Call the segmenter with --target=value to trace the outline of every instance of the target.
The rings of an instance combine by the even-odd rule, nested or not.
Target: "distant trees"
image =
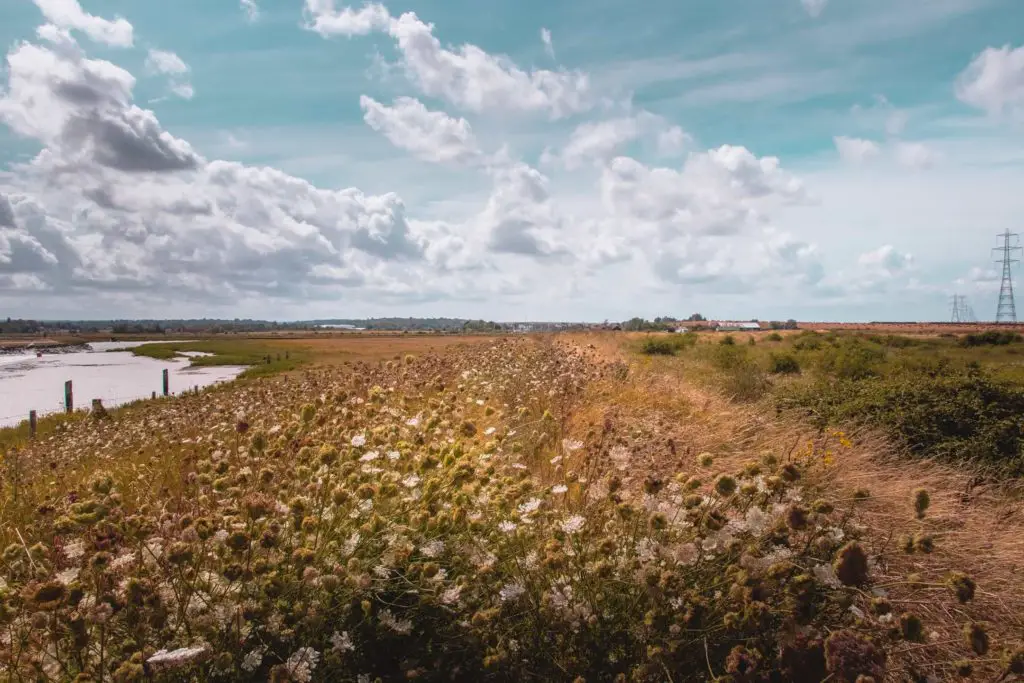
[[[793,330],[798,329],[798,324],[796,320],[792,319],[789,319],[784,322],[778,321],[771,321],[769,324],[771,329],[776,330]]]

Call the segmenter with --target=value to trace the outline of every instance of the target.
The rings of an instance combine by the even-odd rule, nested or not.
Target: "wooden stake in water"
[[[31,410],[29,416],[29,426],[30,436],[34,438],[36,436],[37,428],[37,413],[35,410]]]
[[[163,395],[165,397],[169,395],[169,371],[165,368],[163,371],[162,377],[163,385],[162,383]]]
[[[65,405],[65,413],[72,413],[74,408],[73,395],[73,389],[72,380],[65,381],[65,395],[64,399]]]

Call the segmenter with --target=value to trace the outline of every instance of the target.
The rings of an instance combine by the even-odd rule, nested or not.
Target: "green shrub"
[[[852,379],[857,380],[875,376],[880,366],[885,359],[885,353],[883,349],[855,339],[848,338],[841,340],[831,348],[822,350],[819,360],[819,367],[825,373],[843,379]]]
[[[976,333],[968,334],[960,340],[962,346],[968,347],[1008,345],[1012,343],[1017,343],[1022,341],[1021,335],[1012,331],[1004,331],[991,330],[980,333]]]
[[[777,332],[773,332],[766,337],[767,341],[775,342],[779,342],[783,339],[781,335]]]
[[[859,381],[848,378],[837,381],[822,380],[810,385],[791,387],[780,399],[781,405],[806,407],[820,424],[842,424],[851,420],[882,428],[914,454],[959,462],[968,461],[996,468],[1014,476],[1024,475],[1024,388],[997,380],[984,372],[971,368],[932,374],[907,372]]]
[[[793,343],[795,349],[804,351],[809,350],[817,350],[823,347],[822,335],[812,331],[805,331],[797,335]]]
[[[726,336],[721,339],[719,343],[724,346],[731,346],[735,345],[735,338],[731,335],[727,334]]]
[[[786,353],[771,353],[769,360],[769,371],[773,374],[796,374],[800,372],[800,366],[798,360],[794,355]]]
[[[692,335],[686,334],[679,334],[670,336],[648,336],[641,345],[641,353],[648,355],[674,355],[679,351],[694,344],[696,340]]]

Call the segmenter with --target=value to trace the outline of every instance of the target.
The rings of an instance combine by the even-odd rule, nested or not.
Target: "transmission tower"
[[[951,323],[966,323],[977,322],[973,310],[968,302],[966,295],[953,295],[951,305]]]
[[[1019,259],[1012,258],[1013,254],[1021,250],[1020,246],[1015,243],[1011,244],[1011,238],[1019,238],[1019,234],[1006,231],[999,235],[1003,240],[1003,245],[992,250],[1001,253],[1001,257],[994,262],[1002,264],[1002,279],[997,309],[996,322],[1002,322],[1017,323],[1013,289],[1011,267],[1013,263],[1019,263]]]

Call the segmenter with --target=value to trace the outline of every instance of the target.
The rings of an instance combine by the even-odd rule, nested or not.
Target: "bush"
[[[841,424],[850,420],[881,427],[914,454],[959,462],[968,461],[995,467],[1004,472],[1016,476],[1024,475],[1024,388],[997,380],[979,370],[965,369],[933,374],[903,372],[890,376],[859,381],[847,379],[838,382],[823,380],[809,386],[791,388],[780,400],[781,405],[807,407],[821,424]]]
[[[773,374],[796,374],[800,372],[800,366],[798,360],[794,355],[786,353],[779,353],[781,354],[771,353],[769,361],[770,362],[769,371]]]
[[[731,335],[727,334],[726,336],[721,339],[719,343],[724,346],[731,346],[735,345],[735,338]]]
[[[820,369],[826,373],[842,379],[852,379],[857,380],[875,376],[880,365],[886,359],[884,350],[855,339],[841,339],[831,348],[823,350],[819,360]]]
[[[773,332],[766,337],[767,341],[776,342],[780,342],[783,338],[778,332]]]
[[[1004,331],[990,330],[985,332],[968,334],[960,340],[961,345],[967,347],[1007,345],[1022,341],[1021,335],[1012,331]]]
[[[690,334],[682,334],[662,337],[648,336],[641,345],[641,353],[648,355],[674,355],[679,351],[694,344],[696,340]]]

